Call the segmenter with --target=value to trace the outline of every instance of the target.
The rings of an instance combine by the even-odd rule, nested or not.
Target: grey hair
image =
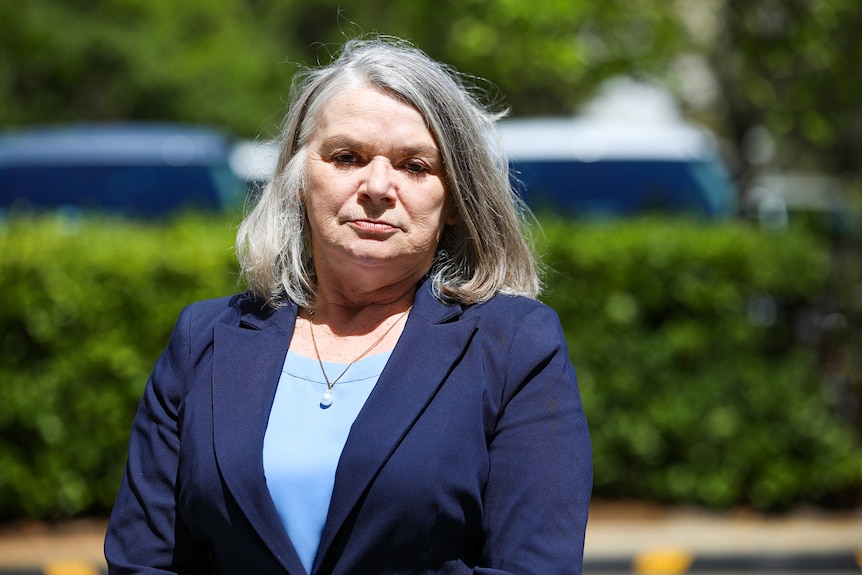
[[[446,188],[458,221],[444,230],[428,275],[438,298],[470,305],[485,300],[500,292],[537,298],[541,288],[535,254],[525,235],[528,211],[510,184],[507,161],[495,123],[500,116],[478,102],[464,78],[408,43],[396,39],[378,38],[349,40],[330,65],[301,71],[293,80],[289,109],[282,129],[276,173],[238,229],[236,249],[242,273],[250,290],[276,307],[287,297],[302,306],[310,306],[315,295],[315,277],[305,208],[301,198],[305,175],[306,145],[316,127],[322,111],[334,95],[351,86],[368,84],[408,103],[422,115],[441,153]]]

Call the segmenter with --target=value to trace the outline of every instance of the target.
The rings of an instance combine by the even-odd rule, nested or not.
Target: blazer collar
[[[302,563],[290,542],[267,488],[263,467],[263,440],[271,407],[297,315],[297,306],[286,306],[273,311],[261,308],[250,300],[241,298],[240,308],[247,308],[240,318],[239,325],[218,324],[215,329],[213,347],[213,374],[212,385],[214,445],[217,462],[227,488],[255,530],[289,573],[303,573]]]
[[[216,457],[227,487],[258,534],[290,573],[303,573],[301,562],[286,533],[268,491],[264,476],[262,454],[264,434],[284,359],[294,330],[298,308],[292,303],[276,310],[265,309],[250,299],[241,304],[240,326],[218,325],[214,335],[213,399],[214,437]],[[353,425],[337,468],[333,494],[314,569],[327,560],[327,552],[335,546],[352,511],[379,470],[407,433],[441,385],[452,366],[464,350],[475,328],[475,321],[455,321],[463,311],[460,305],[443,303],[434,296],[429,281],[420,285],[404,330],[378,382]]]

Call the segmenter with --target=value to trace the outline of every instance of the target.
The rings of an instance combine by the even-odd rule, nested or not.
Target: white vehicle
[[[503,143],[509,156],[514,185],[528,204],[536,211],[550,210],[573,215],[631,215],[649,212],[684,212],[719,218],[736,214],[738,197],[737,190],[720,158],[714,138],[704,130],[681,121],[667,122],[643,122],[582,117],[578,118],[543,118],[502,120],[500,126]]]
[[[65,213],[94,212],[146,218],[163,218],[182,210],[236,211],[246,197],[243,183],[230,168],[228,160],[232,139],[226,134],[214,129],[176,124],[131,123],[127,124],[77,124],[35,127],[0,132],[0,212],[61,210]]]

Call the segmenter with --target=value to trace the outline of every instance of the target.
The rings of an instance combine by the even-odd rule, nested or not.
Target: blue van
[[[28,212],[50,210],[109,213],[135,217],[158,218],[186,209],[221,211],[234,209],[242,205],[245,195],[244,183],[231,169],[229,163],[232,139],[215,129],[171,124],[82,124],[78,125],[38,127],[0,133],[0,210]]]
[[[720,158],[714,138],[706,131],[684,122],[628,122],[588,118],[503,119],[499,124],[503,143],[509,157],[513,184],[534,212],[550,211],[577,216],[626,216],[650,212],[695,214],[711,218],[731,217],[737,212],[738,195],[736,187]]]

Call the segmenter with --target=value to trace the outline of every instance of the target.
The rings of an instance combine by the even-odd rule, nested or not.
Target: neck
[[[359,298],[353,289],[349,295],[331,285],[319,287],[316,297],[311,307],[316,321],[327,325],[332,332],[341,336],[358,335],[373,330],[388,318],[407,311],[412,306],[417,286],[416,282],[411,282],[409,286],[403,285],[397,287],[383,288]]]
[[[350,326],[350,331],[355,332],[356,328],[373,327],[389,317],[408,310],[412,305],[421,274],[409,272],[399,276],[389,278],[389,281],[381,280],[381,276],[374,276],[367,282],[361,273],[346,277],[342,274],[332,274],[325,270],[317,269],[316,294],[311,306],[318,321],[328,324],[336,331],[341,326]]]
[[[331,306],[345,310],[347,314],[370,307],[394,307],[394,313],[404,308],[404,301],[411,303],[418,284],[428,271],[434,261],[432,256],[419,259],[411,258],[392,258],[381,261],[361,261],[330,256],[313,249],[316,290],[315,299],[312,305],[315,309]]]

